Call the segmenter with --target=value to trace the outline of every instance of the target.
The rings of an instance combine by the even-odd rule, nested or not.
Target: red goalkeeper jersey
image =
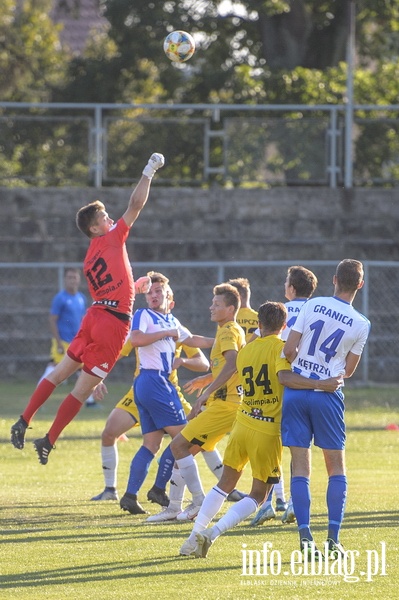
[[[120,218],[114,226],[104,235],[92,239],[85,257],[83,266],[93,304],[95,306],[126,315],[131,316],[134,302],[134,286],[133,275],[125,244],[130,230],[123,218]]]

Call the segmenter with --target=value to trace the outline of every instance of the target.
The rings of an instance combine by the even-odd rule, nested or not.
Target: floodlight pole
[[[345,171],[344,186],[347,190],[353,187],[353,102],[354,98],[353,91],[353,77],[355,46],[355,27],[356,5],[355,0],[349,0],[348,13],[348,17],[349,21],[348,26],[347,53],[347,71],[346,94],[345,129]]]

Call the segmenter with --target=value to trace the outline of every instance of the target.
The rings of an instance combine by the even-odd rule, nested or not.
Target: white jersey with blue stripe
[[[294,324],[301,309],[304,303],[307,302],[307,298],[299,298],[291,300],[285,303],[285,307],[287,308],[287,317],[286,326],[281,333],[281,338],[284,342],[287,340],[289,333]]]
[[[144,347],[138,347],[138,353],[140,369],[150,369],[159,371],[166,374],[171,374],[176,346],[175,340],[171,337],[166,337]],[[179,341],[182,342],[192,336],[186,328],[182,326],[178,319],[171,314],[163,314],[146,308],[136,310],[133,316],[132,331],[138,330],[144,333],[151,333],[173,329],[177,329],[179,333]]]
[[[289,333],[303,305],[308,299],[305,298],[291,300],[285,303],[285,307],[287,308],[287,316],[286,327],[282,331],[280,336],[283,341],[287,340]],[[256,336],[260,337],[260,330],[258,327],[254,332]]]
[[[298,353],[292,364],[293,370],[301,375],[318,379],[324,379],[345,374],[346,358],[349,352],[360,356],[362,352],[370,330],[370,323],[368,319],[354,308],[351,304],[336,297],[319,297],[310,299],[303,305],[291,330],[301,333],[302,337],[299,343]]]

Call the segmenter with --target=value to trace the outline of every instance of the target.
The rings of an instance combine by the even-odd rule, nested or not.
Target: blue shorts
[[[135,401],[139,412],[141,428],[143,434],[164,429],[166,427],[179,425],[183,426],[187,423],[186,416],[176,389],[170,382],[167,374],[163,374],[158,370],[143,369],[135,379],[133,385]]]
[[[297,390],[285,387],[283,399],[282,414],[282,442],[284,446],[295,446],[305,448],[310,448],[313,439],[315,445],[323,449],[330,449],[343,450],[345,446],[344,399],[343,393],[339,391],[332,393],[310,390]]]

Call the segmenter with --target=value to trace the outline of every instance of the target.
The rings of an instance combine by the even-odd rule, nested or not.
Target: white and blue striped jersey
[[[305,298],[291,300],[285,303],[285,307],[287,308],[287,316],[286,327],[282,331],[280,336],[283,341],[287,340],[289,333],[303,305],[308,299]],[[254,333],[260,338],[260,330],[261,329],[257,328]]]
[[[171,373],[176,347],[176,341],[171,337],[166,337],[145,347],[138,347],[138,354],[140,369],[153,369],[169,375]],[[152,333],[162,331],[169,329],[177,329],[179,333],[179,341],[182,342],[192,335],[171,313],[167,314],[163,314],[146,308],[136,310],[133,316],[132,331],[138,330],[144,333]]]
[[[349,352],[360,356],[362,352],[370,331],[370,321],[350,304],[336,297],[319,297],[310,299],[303,305],[291,330],[301,333],[302,337],[299,343],[298,354],[292,363],[293,370],[301,375],[318,379],[324,379],[345,374],[346,358]]]
[[[283,341],[287,340],[289,333],[296,320],[299,313],[304,303],[307,302],[307,298],[297,298],[292,300],[285,303],[285,306],[287,310],[287,315],[286,328],[282,331],[280,336]]]

